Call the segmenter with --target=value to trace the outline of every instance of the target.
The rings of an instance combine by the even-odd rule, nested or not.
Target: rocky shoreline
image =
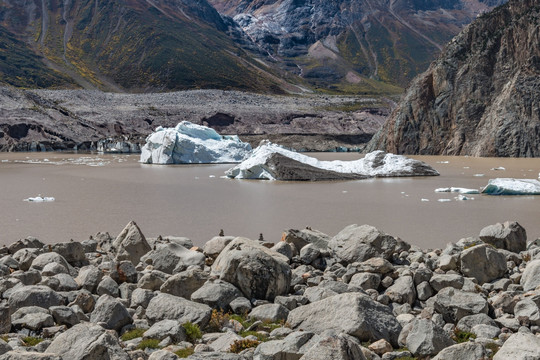
[[[238,360],[303,359],[386,359],[536,359],[540,357],[540,239],[528,242],[525,229],[514,221],[483,228],[477,238],[464,238],[439,250],[423,250],[368,225],[351,225],[332,237],[310,228],[285,231],[278,243],[219,234],[200,248],[184,237],[146,238],[135,223],[131,222],[115,239],[107,233],[98,233],[84,241],[47,244],[30,237],[0,248],[0,359],[223,359]]]

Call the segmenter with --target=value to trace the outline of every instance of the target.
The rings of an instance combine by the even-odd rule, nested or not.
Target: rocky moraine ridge
[[[540,353],[540,239],[527,243],[526,231],[515,221],[483,228],[478,237],[462,239],[440,250],[422,250],[368,225],[350,225],[333,237],[310,228],[286,231],[277,243],[220,234],[198,249],[188,238],[170,236],[147,239],[133,221],[115,239],[107,233],[98,233],[86,241],[45,244],[31,237],[0,248],[0,335],[0,359],[153,359],[205,359],[252,360],[289,359],[315,360],[410,359],[539,359]]]

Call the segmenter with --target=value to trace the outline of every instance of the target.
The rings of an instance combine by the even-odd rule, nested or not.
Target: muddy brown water
[[[486,185],[491,177],[537,178],[540,170],[540,159],[510,159],[455,157],[415,157],[430,164],[442,174],[438,177],[377,179],[341,182],[304,182],[298,183],[237,180],[221,178],[231,165],[192,165],[164,166],[139,164],[137,155],[91,155],[52,153],[1,153],[0,161],[0,244],[8,244],[26,236],[35,236],[46,243],[85,239],[99,231],[107,231],[115,237],[130,220],[135,220],[146,236],[171,235],[190,237],[196,245],[202,245],[222,229],[226,234],[258,238],[261,232],[266,240],[278,242],[284,229],[311,227],[333,236],[349,224],[369,224],[411,243],[426,248],[439,248],[465,237],[477,235],[484,226],[507,220],[516,220],[526,228],[530,240],[540,237],[540,196],[499,196],[471,195],[475,200],[456,201],[453,194],[433,192],[438,187],[456,187],[479,188]],[[323,153],[315,155],[326,160],[334,159],[347,160],[360,158],[358,154]],[[55,202],[37,203],[22,200],[39,194],[56,198]],[[501,166],[507,170],[490,170]],[[450,202],[438,202],[448,198]]]

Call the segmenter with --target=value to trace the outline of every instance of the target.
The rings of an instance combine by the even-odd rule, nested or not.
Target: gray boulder
[[[115,333],[107,330],[98,325],[87,323],[82,323],[75,326],[63,333],[58,335],[47,348],[46,352],[59,355],[64,359],[77,360],[130,360],[129,355],[123,350],[119,341]]]
[[[477,245],[465,250],[461,254],[461,272],[464,276],[477,278],[479,285],[503,277],[507,269],[506,259],[505,255],[492,248],[490,245],[485,244],[483,245]]]
[[[536,289],[540,284],[540,259],[536,259],[538,260],[533,260],[527,263],[525,270],[522,275],[520,283],[523,287],[524,291],[530,291]]]
[[[392,254],[395,252],[398,245],[397,239],[390,235],[384,233],[372,226],[368,225],[350,225],[341,231],[329,241],[328,246],[334,256],[340,261],[346,263],[362,262],[374,257],[382,257],[386,259],[391,259]]]
[[[0,303],[0,334],[2,334],[9,333],[11,326],[11,314],[10,307],[5,303]]]
[[[366,359],[363,353],[361,345],[357,339],[347,334],[334,334],[336,335],[321,336],[321,339],[300,358],[303,360],[364,360]]]
[[[406,339],[406,346],[415,356],[422,357],[433,356],[439,353],[443,349],[454,344],[454,342],[445,330],[430,320],[426,319],[419,319],[414,321]]]
[[[473,327],[480,324],[492,326],[497,326],[495,321],[491,317],[484,313],[479,313],[481,314],[477,314],[466,316],[460,319],[456,326],[459,330],[467,332],[471,332]]]
[[[148,360],[176,360],[180,359],[176,354],[168,350],[159,350],[152,352],[148,358]]]
[[[271,250],[283,255],[289,259],[289,260],[293,258],[294,257],[296,253],[296,249],[294,245],[283,241],[280,241],[274,245],[271,249]]]
[[[229,310],[229,305],[235,298],[242,297],[242,293],[233,285],[224,281],[217,280],[215,281],[208,281],[200,288],[191,295],[191,300],[200,303],[205,304],[215,309]]]
[[[54,276],[60,274],[69,274],[69,270],[67,269],[63,266],[55,262],[47,264],[42,270],[41,273],[42,276]]]
[[[0,339],[0,356],[12,350],[12,347],[8,344],[2,339]]]
[[[129,260],[136,266],[139,262],[141,257],[152,250],[145,237],[135,222],[131,220],[112,243],[112,248],[116,253],[116,258],[118,261],[125,260]]]
[[[417,298],[421,301],[425,301],[434,295],[434,291],[428,281],[424,281],[417,285],[416,288],[417,294]]]
[[[55,322],[59,325],[65,325],[69,327],[73,326],[79,323],[79,319],[77,315],[73,309],[67,306],[57,306],[49,308],[49,310],[53,317]]]
[[[231,331],[227,331],[209,344],[210,347],[215,351],[224,352],[228,352],[235,341],[242,340],[243,338],[235,333]]]
[[[317,230],[313,230],[309,228],[298,230],[290,229],[285,231],[282,236],[282,241],[292,244],[295,248],[295,252],[299,253],[302,248],[308,244],[312,244],[319,248],[323,250],[327,248],[331,237]]]
[[[188,267],[193,265],[203,267],[205,263],[205,255],[199,252],[186,249],[184,246],[174,243],[159,243],[155,245],[155,249],[144,255],[141,259],[142,262],[153,265],[154,269],[169,274],[180,272],[186,270]]]
[[[396,347],[401,327],[389,308],[373,300],[368,296],[357,293],[346,293],[327,298],[320,301],[297,308],[290,312],[287,321],[293,329],[301,329],[318,333],[327,330],[332,330],[343,332],[356,337],[362,341],[385,339]]]
[[[232,284],[239,288],[248,299],[264,299],[272,301],[277,295],[285,295],[288,293],[291,280],[291,270],[288,264],[288,259],[284,256],[268,249],[257,242],[246,238],[236,238],[219,255],[212,266],[212,272],[217,275],[223,280]]]
[[[89,265],[84,267],[80,269],[78,275],[75,280],[82,288],[87,290],[92,293],[95,293],[96,289],[100,282],[103,277],[103,272],[99,269],[93,265]]]
[[[474,326],[473,326],[471,330],[471,334],[472,333],[479,339],[483,338],[484,339],[492,339],[496,338],[500,335],[501,331],[498,326],[494,326],[482,324],[478,324]]]
[[[193,268],[173,275],[167,279],[160,289],[161,292],[190,299],[192,294],[197,290],[202,287],[209,277],[209,274],[197,268]]]
[[[150,301],[155,295],[153,291],[146,289],[137,288],[132,292],[131,297],[131,302],[130,307],[133,308],[137,308],[138,306],[142,306],[143,308],[147,308]]]
[[[48,252],[38,255],[32,262],[31,268],[42,271],[45,266],[50,263],[58,263],[70,271],[71,267],[64,257],[54,252]]]
[[[36,238],[31,236],[27,237],[28,238],[18,240],[8,246],[8,250],[9,254],[13,254],[17,252],[19,250],[25,248],[31,248],[42,249],[45,245],[45,244]]]
[[[118,297],[119,295],[119,288],[117,283],[109,276],[105,276],[98,285],[96,290],[96,294],[101,296],[102,295],[109,295],[113,297]]]
[[[63,360],[62,357],[58,356],[55,354],[42,353],[34,351],[22,351],[18,349],[16,350],[9,351],[0,357],[1,360]]]
[[[72,306],[76,305],[79,306],[84,313],[88,313],[92,312],[95,306],[96,302],[94,298],[91,293],[86,290],[80,290],[75,298],[68,306]]]
[[[96,303],[94,310],[91,315],[90,320],[93,323],[103,323],[105,328],[115,330],[119,332],[124,326],[132,323],[133,319],[121,301],[108,295],[102,295]]]
[[[300,250],[299,258],[300,256],[300,261],[305,264],[310,264],[315,260],[321,255],[321,252],[317,246],[313,244],[309,244],[305,246]]]
[[[27,271],[31,266],[34,259],[43,252],[41,249],[29,248],[22,248],[12,255],[12,258],[18,262],[18,267],[20,270]]]
[[[437,292],[446,287],[451,287],[457,289],[462,289],[464,282],[464,277],[457,274],[435,274],[430,278],[429,283],[435,292]]]
[[[441,290],[434,298],[434,307],[437,312],[443,315],[445,321],[448,322],[456,323],[465,316],[482,313],[487,314],[488,312],[488,302],[480,295],[448,287]]]
[[[540,306],[539,308],[540,300],[540,295],[535,295],[537,296],[528,297],[518,302],[515,306],[514,311],[515,319],[526,318],[530,325],[540,325]]]
[[[455,360],[459,359],[476,360],[484,360],[488,358],[488,355],[486,350],[482,344],[471,342],[466,342],[453,345],[448,347],[441,350],[432,360]]]
[[[379,274],[367,272],[362,272],[354,275],[351,277],[349,284],[351,286],[360,288],[364,290],[372,289],[376,290],[379,286],[381,281],[381,277]]]
[[[393,302],[401,304],[407,303],[411,305],[415,303],[416,297],[416,293],[414,283],[412,276],[401,276],[394,281],[393,285],[388,288],[385,293],[390,299]]]
[[[154,324],[149,329],[144,332],[143,338],[148,339],[155,339],[162,340],[169,337],[176,343],[186,340],[186,333],[184,327],[178,321],[165,319]]]
[[[170,275],[164,272],[156,270],[152,270],[143,274],[140,278],[137,284],[137,287],[141,288],[155,291],[160,289],[162,285],[166,282]]]
[[[66,259],[69,264],[76,267],[80,267],[88,265],[88,261],[85,255],[85,249],[83,245],[79,242],[73,241],[68,242],[58,243],[51,246],[51,250],[59,254]]]
[[[261,343],[255,350],[253,360],[297,359],[300,359],[303,355],[309,349],[319,340],[318,336],[311,332],[303,331],[298,331],[290,334],[281,340],[274,340]]]
[[[64,305],[64,298],[48,287],[44,286],[35,285],[33,286],[21,286],[14,290],[9,297],[8,302],[10,309],[12,313],[20,308],[30,306],[36,306],[46,308],[53,306]]]
[[[481,231],[479,236],[481,240],[498,248],[503,249],[517,253],[526,250],[527,240],[526,230],[518,223],[514,221],[512,222],[507,221],[503,224],[499,223],[485,227]]]
[[[228,244],[236,238],[233,236],[216,236],[204,244],[203,249],[203,254],[208,257],[215,259]]]
[[[492,360],[501,360],[516,359],[529,360],[540,359],[540,338],[531,333],[519,332],[514,334],[508,338]]]
[[[208,323],[210,319],[212,310],[209,306],[184,299],[184,298],[175,296],[168,294],[161,293],[154,297],[150,302],[146,310],[146,317],[152,324],[158,321],[167,319],[176,320],[183,324],[189,321],[202,327],[205,327]]]
[[[240,297],[235,299],[228,305],[230,306],[232,311],[236,314],[245,314],[251,311],[252,307],[251,303],[247,298],[243,297]]]
[[[252,318],[263,321],[277,322],[286,320],[289,314],[289,310],[283,306],[278,304],[265,304],[256,307],[249,313],[249,317]]]
[[[27,314],[21,318],[13,321],[12,322],[13,327],[18,328],[24,328],[29,329],[35,331],[39,331],[45,327],[49,327],[54,325],[54,318],[48,313],[38,312],[36,313],[31,313]]]

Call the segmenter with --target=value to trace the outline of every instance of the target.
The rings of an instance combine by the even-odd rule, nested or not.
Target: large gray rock
[[[467,332],[471,332],[473,327],[480,324],[492,326],[497,326],[495,321],[488,315],[484,313],[479,313],[481,314],[477,314],[466,316],[460,319],[456,326],[459,330]]]
[[[474,293],[467,292],[449,287],[443,289],[435,296],[434,307],[436,311],[443,315],[446,322],[457,323],[462,318],[466,316],[482,313],[487,314],[488,312],[488,303],[481,295]]]
[[[471,342],[466,342],[453,345],[448,347],[441,350],[432,360],[455,360],[459,359],[476,360],[484,360],[488,358],[488,355],[486,350],[482,344]]]
[[[414,321],[406,339],[406,346],[414,355],[420,357],[433,356],[446,347],[453,345],[454,341],[450,337],[448,333],[442,328],[430,320],[426,319],[419,319]]]
[[[305,246],[309,244],[313,244],[320,249],[325,250],[328,246],[328,242],[330,241],[331,237],[317,230],[313,230],[309,228],[298,230],[290,229],[285,231],[282,236],[282,241],[292,244],[295,248],[297,254]]]
[[[389,260],[399,245],[397,239],[390,235],[384,233],[372,226],[368,225],[350,225],[341,231],[329,241],[328,246],[334,256],[340,261],[346,263],[362,262],[374,257],[382,257]]]
[[[494,357],[493,360],[506,360],[510,359],[521,360],[534,360],[540,358],[540,338],[530,333],[519,332],[512,335],[506,341]]]
[[[244,339],[239,335],[237,334],[232,331],[228,331],[223,334],[224,335],[219,336],[216,340],[212,341],[209,345],[214,351],[224,352],[228,352],[235,341],[238,341]]]
[[[161,292],[190,299],[192,294],[197,290],[202,287],[209,277],[209,274],[197,268],[193,268],[173,275],[167,279],[167,281],[161,286],[160,290]]]
[[[526,318],[531,325],[540,325],[540,295],[528,297],[518,302],[515,306],[514,311],[515,319]]]
[[[8,246],[8,250],[9,254],[13,254],[17,252],[19,250],[25,248],[29,248],[42,249],[45,245],[45,244],[35,237],[30,236],[26,238],[18,240]]]
[[[224,281],[217,280],[215,281],[209,281],[191,295],[191,300],[200,303],[205,304],[215,309],[229,310],[229,305],[235,298],[242,297],[242,293],[233,285]]]
[[[212,272],[219,276],[221,279],[234,285],[240,289],[248,299],[266,299],[272,301],[277,295],[285,295],[288,293],[291,280],[291,271],[286,257],[270,250],[255,241],[245,238],[239,237],[230,243],[219,255],[212,266]]]
[[[527,240],[526,230],[518,223],[514,221],[512,222],[507,221],[503,224],[499,223],[485,227],[481,231],[479,236],[481,240],[498,248],[503,249],[517,253],[526,250]]]
[[[176,354],[168,350],[159,350],[152,352],[148,358],[148,360],[176,360],[180,359]]]
[[[374,289],[376,290],[379,286],[381,281],[381,277],[379,274],[366,272],[363,272],[353,275],[349,283],[350,287],[351,286],[360,288],[364,290],[370,289]]]
[[[131,296],[131,300],[130,307],[133,308],[138,308],[136,307],[141,306],[146,309],[150,301],[155,295],[153,291],[146,289],[137,288],[132,292]]]
[[[144,332],[144,339],[155,339],[162,340],[169,337],[176,343],[186,340],[186,334],[185,330],[182,325],[178,321],[174,320],[170,320],[166,319],[158,322],[152,325],[149,329]]]
[[[448,287],[452,287],[458,289],[462,289],[464,282],[464,277],[457,274],[434,274],[429,281],[430,286],[437,292],[444,288]]]
[[[523,273],[521,278],[520,283],[525,291],[530,291],[536,289],[540,284],[540,259],[536,260],[533,260],[528,263]]]
[[[8,301],[10,309],[12,313],[22,307],[35,306],[46,308],[53,306],[64,305],[64,298],[48,287],[36,285],[34,286],[22,286],[14,290],[9,297]]]
[[[51,250],[59,254],[65,258],[67,262],[73,266],[79,267],[87,265],[88,261],[85,255],[85,247],[79,242],[71,241],[69,242],[57,243],[51,246]]]
[[[11,321],[14,328],[24,328],[29,329],[35,331],[39,331],[45,327],[49,327],[54,325],[54,320],[52,316],[48,313],[37,312],[39,313],[33,313],[27,314],[23,317],[19,319]]]
[[[208,257],[215,259],[228,244],[236,238],[233,236],[216,236],[204,244],[203,249],[203,253]]]
[[[84,267],[80,269],[78,275],[75,280],[82,288],[87,290],[92,293],[95,293],[96,289],[100,282],[103,277],[103,273],[100,269],[93,265],[89,265]]]
[[[361,345],[357,339],[347,334],[334,334],[336,335],[321,336],[321,339],[300,358],[303,360],[365,360]]]
[[[357,293],[346,293],[327,298],[295,309],[290,312],[287,321],[293,329],[301,329],[318,333],[327,330],[333,330],[346,333],[356,337],[362,341],[385,339],[396,346],[401,327],[389,308],[373,300],[365,295]]]
[[[141,257],[150,251],[151,248],[142,232],[134,221],[130,221],[126,226],[112,243],[112,247],[116,254],[116,259],[120,261],[123,260],[130,260],[135,266],[139,263]]]
[[[289,310],[283,306],[278,304],[265,304],[256,307],[249,313],[249,317],[252,318],[263,321],[277,322],[286,320],[289,314]]]
[[[155,291],[160,289],[160,288],[170,276],[170,275],[164,272],[157,270],[151,270],[143,274],[138,281],[137,287],[151,290]]]
[[[202,327],[205,327],[208,323],[210,319],[212,310],[209,306],[184,299],[184,298],[162,293],[152,298],[147,308],[146,313],[147,319],[152,323],[166,319],[176,320],[183,324],[189,321]]]
[[[411,305],[415,303],[416,297],[416,292],[412,276],[401,276],[394,281],[393,285],[388,288],[384,293],[389,297],[391,301],[402,304],[407,303]]]
[[[461,272],[467,277],[473,277],[477,279],[480,284],[482,284],[503,277],[507,269],[506,256],[491,247],[490,245],[485,244],[483,245],[478,245],[465,250],[461,254]]]
[[[9,333],[11,326],[11,314],[10,307],[5,303],[0,303],[0,334],[2,334]]]
[[[6,353],[7,352],[12,350],[12,347],[8,344],[2,339],[0,339],[0,356]],[[0,333],[3,334],[3,333],[4,332]]]
[[[105,328],[120,331],[124,326],[132,323],[133,319],[125,307],[120,300],[114,298],[109,295],[102,295],[98,300],[92,313],[90,319],[92,323],[104,323]]]
[[[142,262],[153,265],[154,269],[170,274],[180,272],[192,265],[201,267],[204,266],[205,260],[205,255],[199,252],[186,249],[184,246],[174,243],[160,243],[155,245],[155,249],[144,255],[141,259]]]
[[[111,296],[114,297],[118,297],[119,295],[119,287],[117,283],[109,276],[105,276],[98,285],[96,289],[96,294],[101,296],[106,294]]]
[[[129,355],[123,350],[115,333],[107,330],[98,325],[87,323],[81,323],[59,335],[54,339],[45,352],[60,355],[63,359],[78,360],[130,360]]]
[[[27,271],[31,266],[34,259],[43,252],[42,249],[28,248],[24,248],[19,250],[14,254],[13,253],[12,258],[18,262],[20,270]]]
[[[49,309],[55,321],[59,325],[65,325],[69,327],[76,325],[80,322],[78,317],[74,310],[70,307],[66,306],[57,306],[49,308]]]
[[[38,255],[32,262],[31,268],[41,271],[47,264],[55,262],[63,266],[70,271],[71,267],[64,257],[54,252],[48,252],[43,254]]]
[[[296,360],[301,358],[305,352],[311,348],[319,340],[318,336],[311,332],[303,331],[298,331],[290,334],[281,340],[274,340],[261,343],[255,350],[253,360],[295,359]]]

